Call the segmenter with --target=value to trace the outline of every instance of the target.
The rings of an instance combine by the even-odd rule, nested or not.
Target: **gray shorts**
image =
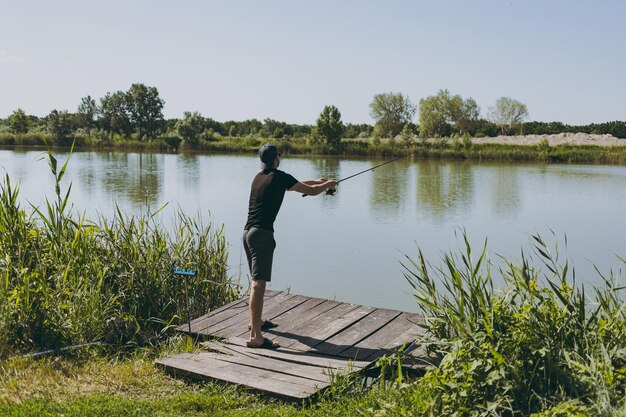
[[[242,239],[250,271],[251,279],[256,280],[271,281],[272,263],[274,250],[276,246],[272,231],[256,228],[250,228],[249,230],[245,230]]]

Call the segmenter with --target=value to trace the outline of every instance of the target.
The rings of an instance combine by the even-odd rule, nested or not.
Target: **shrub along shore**
[[[180,212],[173,231],[166,231],[156,218],[158,212],[130,218],[118,210],[112,218],[88,219],[72,210],[70,191],[62,182],[67,166],[67,161],[61,166],[52,154],[48,152],[49,164],[56,181],[56,197],[39,208],[23,209],[20,204],[19,187],[13,184],[7,175],[0,187],[0,359],[25,353],[100,341],[123,350],[157,343],[167,336],[168,326],[188,317],[186,293],[192,294],[191,315],[198,316],[235,298],[240,290],[229,281],[227,273],[227,244],[221,227],[202,224]],[[172,267],[197,269],[199,273],[192,279],[179,279],[172,276]]]
[[[162,137],[143,141],[116,135],[105,139],[87,136],[76,136],[69,140],[55,141],[53,137],[42,133],[37,134],[0,134],[0,148],[9,149],[22,149],[48,147],[59,150],[68,149],[74,144],[76,150],[87,151],[110,150],[145,152],[222,153],[247,153],[254,154],[263,143],[272,142],[278,145],[283,153],[295,155],[324,155],[385,157],[412,154],[420,158],[428,158],[505,161],[602,164],[626,165],[626,138],[623,146],[607,146],[565,143],[553,145],[547,136],[537,143],[529,144],[520,135],[519,145],[508,140],[504,143],[485,143],[482,138],[472,138],[468,136],[454,136],[449,138],[421,139],[416,137],[391,139],[345,139],[334,145],[310,138],[216,137],[210,140],[203,140],[191,147],[177,137]]]

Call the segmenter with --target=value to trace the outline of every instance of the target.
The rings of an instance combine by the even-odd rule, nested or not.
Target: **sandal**
[[[278,324],[273,322],[269,320],[264,320],[261,326],[261,330],[268,330],[273,328],[278,327]],[[248,330],[251,330],[251,326],[249,324],[248,326]]]
[[[257,346],[253,345],[250,341],[246,342],[246,346],[250,348],[259,349],[257,348],[266,349],[276,349],[280,347],[280,345],[267,338],[263,338],[263,341],[261,345]]]

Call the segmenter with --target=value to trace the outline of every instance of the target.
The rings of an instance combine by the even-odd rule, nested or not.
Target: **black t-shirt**
[[[273,231],[273,224],[281,206],[285,192],[296,184],[299,181],[291,175],[276,169],[273,168],[269,169],[265,169],[257,174],[252,182],[249,203],[249,209],[247,222],[244,229],[248,230],[253,227]]]

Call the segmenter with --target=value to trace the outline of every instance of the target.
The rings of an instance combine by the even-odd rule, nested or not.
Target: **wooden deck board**
[[[268,308],[264,308],[263,312],[264,318],[272,321],[276,323],[280,326],[284,326],[287,322],[285,315],[288,311],[297,307],[307,301],[309,297],[298,295],[294,295],[293,297],[278,305]],[[249,332],[247,326],[237,329],[237,332],[233,331],[229,337],[241,337],[248,336]]]
[[[325,388],[328,384],[299,377],[270,371],[212,358],[199,354],[196,358],[180,357],[169,357],[157,361],[157,365],[161,366],[169,373],[175,376],[189,377],[199,379],[209,379],[248,387],[281,397],[304,399],[314,394],[319,390]]]
[[[367,319],[362,320],[330,338],[314,348],[315,351],[324,353],[330,355],[337,355],[343,352],[350,351],[342,357],[356,358],[357,350],[351,351],[348,350],[380,329],[402,313],[401,312],[392,310],[380,309],[376,309],[367,316]],[[369,346],[363,346],[364,349]],[[361,352],[362,356],[364,352]]]
[[[287,348],[306,351],[314,348],[322,343],[332,336],[353,324],[374,310],[370,307],[361,306],[350,304],[342,304],[308,321],[304,326],[298,328],[297,335],[292,334],[290,339],[284,337],[275,339]],[[317,350],[321,353],[327,353],[323,350]]]
[[[208,351],[200,353],[203,358],[217,359],[221,361],[243,365],[251,368],[255,368],[303,378],[322,383],[326,383],[330,382],[330,378],[329,374],[324,372],[325,368],[314,366],[308,364],[296,363],[269,357],[256,355],[251,352],[243,352],[234,350],[228,351],[225,350],[221,352],[214,352]]]
[[[303,303],[285,313],[281,317],[284,324],[266,333],[266,337],[275,340],[282,337],[284,338],[298,334],[298,329],[305,325],[308,321],[342,304],[334,301],[311,298]]]
[[[398,336],[417,326],[408,319],[413,316],[404,312],[399,314],[392,320],[367,337],[357,343],[351,347],[339,353],[338,356],[352,358],[357,358],[360,360],[369,360],[374,361],[383,355],[388,354],[390,350],[401,346],[406,343],[411,343],[413,339],[400,340]]]
[[[265,295],[263,318],[276,322],[279,326],[264,332],[265,336],[281,344],[280,349],[253,349],[246,346],[249,318],[248,296],[230,303],[192,321],[192,333],[221,339],[200,343],[204,351],[188,354],[181,354],[159,360],[155,363],[172,375],[212,380],[244,386],[261,391],[272,396],[299,400],[308,398],[329,386],[332,374],[344,372],[360,372],[370,368],[378,358],[403,345],[418,346],[411,343],[423,336],[423,329],[415,324],[423,319],[417,314],[340,302],[268,290]],[[432,365],[423,349],[418,348],[411,354],[415,359],[410,365],[422,370]],[[189,331],[187,323],[176,328],[183,332]]]
[[[245,339],[235,338],[231,338],[225,343],[213,341],[200,343],[203,348],[224,353],[240,352],[244,354],[249,354],[274,358],[296,363],[308,364],[320,367],[332,369],[340,372],[352,370],[359,370],[369,365],[370,361],[355,361],[308,352],[298,351],[282,348],[276,350],[266,349],[253,349],[245,346]]]
[[[246,314],[239,314],[229,318],[221,322],[213,322],[208,328],[203,331],[204,334],[211,335],[218,337],[225,338],[235,336],[243,329],[247,329],[249,322],[249,315],[246,311]],[[293,297],[293,295],[286,292],[282,292],[264,301],[264,308],[271,309],[276,305],[280,305],[284,302]],[[246,308],[248,307],[248,303],[246,301]]]
[[[242,298],[208,313],[191,322],[192,333],[207,334],[207,330],[211,323],[221,323],[221,322],[244,312],[244,313],[248,311],[248,300],[246,296]],[[281,292],[276,291],[266,291],[264,299],[264,302],[269,302],[269,300]],[[179,331],[186,332],[188,331],[188,324],[181,324],[178,328]]]

